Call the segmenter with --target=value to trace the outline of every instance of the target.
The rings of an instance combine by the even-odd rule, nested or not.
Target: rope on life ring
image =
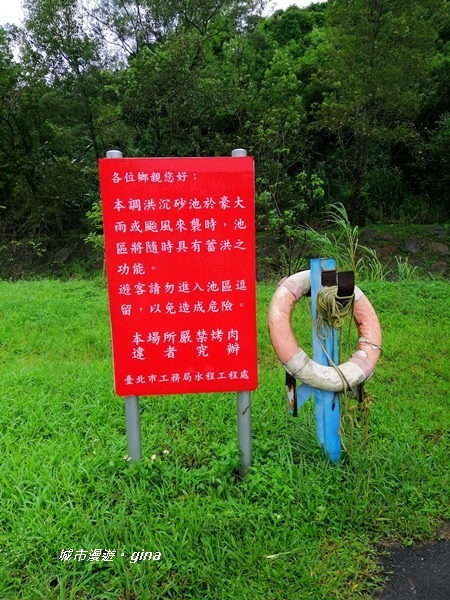
[[[270,303],[268,314],[268,323],[271,342],[278,357],[286,371],[304,383],[321,390],[339,392],[343,391],[345,381],[352,389],[369,378],[372,374],[380,354],[382,337],[378,317],[370,302],[361,290],[355,286],[355,299],[353,316],[357,326],[359,336],[356,350],[348,361],[336,367],[320,365],[311,359],[299,346],[292,331],[291,318],[294,307],[297,301],[310,290],[310,270],[297,273],[283,280],[279,283]]]

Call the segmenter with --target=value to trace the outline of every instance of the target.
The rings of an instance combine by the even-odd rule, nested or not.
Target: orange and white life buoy
[[[294,274],[280,282],[273,296],[269,307],[268,318],[269,331],[272,344],[279,359],[282,363],[286,371],[301,381],[313,387],[327,391],[339,392],[343,390],[343,380],[336,368],[319,364],[313,361],[298,345],[292,331],[291,322],[291,315],[297,301],[310,290],[310,270]],[[338,366],[340,371],[351,389],[368,379],[372,374],[380,354],[381,346],[381,330],[377,316],[370,302],[361,290],[355,286],[355,302],[353,315],[358,328],[359,337],[356,350],[348,361]]]

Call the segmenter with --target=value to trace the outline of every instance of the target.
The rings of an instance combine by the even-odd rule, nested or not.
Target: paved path
[[[416,545],[409,548],[397,548],[392,550],[389,556],[383,560],[384,569],[389,579],[383,591],[376,598],[380,600],[450,600],[450,538],[445,541],[440,541]],[[445,525],[445,529],[450,529],[449,525]]]

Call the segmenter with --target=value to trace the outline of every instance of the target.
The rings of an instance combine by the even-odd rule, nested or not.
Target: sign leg
[[[139,398],[136,396],[127,396],[124,398],[125,406],[126,430],[128,449],[128,457],[134,462],[141,460],[142,456],[141,443],[140,417],[139,412]]]
[[[238,429],[238,444],[241,455],[241,464],[239,470],[239,475],[242,480],[245,476],[248,469],[251,465],[252,460],[251,435],[251,396],[250,392],[237,392],[237,407]]]
[[[241,456],[241,464],[239,470],[239,476],[243,479],[252,462],[251,418],[251,396],[250,392],[237,392],[237,409],[238,431],[238,444]],[[232,157],[247,157],[247,150],[239,148],[232,151]]]

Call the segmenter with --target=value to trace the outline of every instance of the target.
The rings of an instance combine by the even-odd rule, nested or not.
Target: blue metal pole
[[[340,421],[340,405],[338,393],[320,390],[315,390],[315,397],[316,419],[317,436],[326,453],[333,462],[340,460],[341,446],[339,433]],[[335,364],[339,364],[338,349],[338,331],[331,326],[326,325],[326,330],[319,332],[321,336],[320,342],[315,326],[313,326],[313,359],[318,363],[328,367],[329,363],[324,348]],[[336,266],[335,260],[327,258],[322,259],[318,258],[310,260],[311,303],[312,317],[315,322],[317,318],[317,295],[322,286],[321,276],[323,270],[335,270]]]

